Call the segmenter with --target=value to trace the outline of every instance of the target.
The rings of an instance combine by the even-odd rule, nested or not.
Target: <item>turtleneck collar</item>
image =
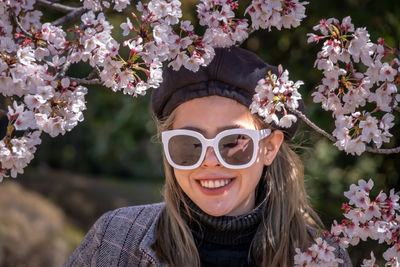
[[[198,242],[204,242],[225,245],[237,245],[250,243],[255,234],[264,214],[267,202],[266,197],[266,186],[263,178],[257,187],[256,202],[255,208],[251,211],[249,213],[238,216],[220,216],[216,217],[208,214],[201,210],[190,198],[185,195],[185,200],[189,207],[191,217],[191,221],[184,207],[182,207],[184,218],[188,224],[197,243]]]

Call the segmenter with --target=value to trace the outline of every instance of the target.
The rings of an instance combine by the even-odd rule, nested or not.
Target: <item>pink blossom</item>
[[[393,81],[395,76],[397,75],[397,71],[390,66],[386,61],[384,64],[383,62],[381,69],[380,67],[379,78],[382,81],[387,81],[391,82]]]
[[[33,129],[36,127],[34,118],[34,114],[33,112],[29,110],[25,110],[25,105],[23,104],[18,105],[16,101],[14,101],[13,103],[13,107],[12,109],[9,105],[8,110],[8,112],[7,116],[10,121],[13,120],[14,122],[14,126],[16,130],[26,130],[29,128]]]
[[[305,6],[309,2],[299,2],[298,0],[280,1],[266,1],[254,0],[248,8],[246,9],[245,14],[248,13],[251,17],[252,23],[251,27],[254,29],[266,29],[271,30],[271,27],[275,27],[280,30],[282,27],[286,28],[295,27],[299,26],[300,22],[306,17],[305,12]]]
[[[362,264],[361,267],[373,267],[375,266],[375,262],[376,260],[374,256],[373,252],[371,252],[371,258],[369,260],[365,259],[364,259]]]
[[[304,83],[300,81],[294,82],[289,80],[289,72],[286,70],[282,70],[278,75],[272,74],[263,79],[260,79],[255,89],[256,93],[253,97],[253,101],[250,107],[251,113],[258,113],[268,123],[274,122],[276,124],[282,127],[290,127],[297,119],[297,117],[291,114],[284,114],[279,120],[274,111],[282,111],[288,109],[298,109],[298,102],[301,98],[301,96],[298,92],[298,88]]]

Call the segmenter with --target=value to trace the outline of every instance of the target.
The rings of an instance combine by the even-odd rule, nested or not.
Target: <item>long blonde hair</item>
[[[251,255],[258,266],[293,266],[295,248],[298,247],[304,250],[311,244],[312,238],[308,230],[309,227],[323,227],[318,216],[309,205],[303,179],[304,175],[302,162],[296,153],[284,142],[272,164],[264,169],[263,177],[267,190],[266,194],[267,202],[265,213],[252,242],[252,248]],[[170,266],[200,266],[200,257],[190,229],[182,216],[182,208],[190,217],[190,211],[184,199],[184,195],[174,175],[173,168],[169,165],[164,155],[165,179],[164,195],[166,206],[158,219],[156,233],[156,241],[153,246],[159,258]],[[176,115],[174,111],[164,122],[155,118],[158,130],[158,136],[165,130],[171,129]],[[255,120],[258,125],[265,128],[269,127],[257,116]]]

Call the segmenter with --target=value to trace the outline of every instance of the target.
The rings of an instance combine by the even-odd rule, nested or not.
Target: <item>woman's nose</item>
[[[208,147],[206,153],[206,154],[201,166],[206,167],[221,166],[221,164],[218,159],[213,148],[212,147]]]

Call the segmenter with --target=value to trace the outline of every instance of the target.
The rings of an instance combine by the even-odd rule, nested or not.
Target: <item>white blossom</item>
[[[297,121],[297,117],[291,114],[287,114],[286,108],[297,109],[299,105],[298,102],[301,98],[301,96],[298,92],[298,88],[304,83],[300,81],[294,82],[289,80],[289,74],[287,70],[283,71],[279,73],[279,76],[272,74],[263,79],[259,80],[255,89],[256,93],[253,97],[253,101],[250,107],[251,113],[258,113],[268,123],[274,122],[277,125],[284,128],[290,127],[293,123]],[[281,111],[284,110],[284,114],[279,120],[276,111]]]
[[[20,104],[19,106],[15,100],[13,103],[13,108],[9,106],[8,109],[8,113],[7,115],[9,120],[13,119],[14,121],[14,126],[16,130],[25,130],[30,129],[28,128],[34,129],[36,125],[35,126],[34,116],[33,112],[29,110],[25,110],[25,108],[24,104]]]
[[[127,36],[130,32],[131,31],[133,30],[133,25],[129,18],[128,17],[126,18],[127,22],[126,23],[122,23],[120,26],[122,30],[123,28],[123,36]]]
[[[344,263],[342,259],[336,259],[334,252],[336,249],[328,244],[326,241],[319,237],[315,241],[315,242],[306,252],[302,253],[299,248],[295,248],[296,254],[294,260],[294,265],[299,267],[304,266],[333,266],[331,267],[339,266],[340,263]]]
[[[309,2],[300,2],[297,0],[282,1],[278,0],[268,1],[257,0],[253,0],[245,12],[251,16],[252,23],[251,27],[255,29],[266,29],[271,30],[271,27],[275,27],[280,31],[282,27],[287,28],[295,27],[299,26],[301,21],[306,17],[305,12],[305,6]]]
[[[393,82],[394,78],[397,74],[397,71],[390,66],[386,61],[385,63],[383,63],[380,69],[379,74],[379,80],[384,81],[386,81]]]
[[[371,252],[371,258],[369,260],[365,259],[364,259],[362,264],[361,267],[373,267],[375,266],[375,262],[376,260],[374,256],[373,252]]]

